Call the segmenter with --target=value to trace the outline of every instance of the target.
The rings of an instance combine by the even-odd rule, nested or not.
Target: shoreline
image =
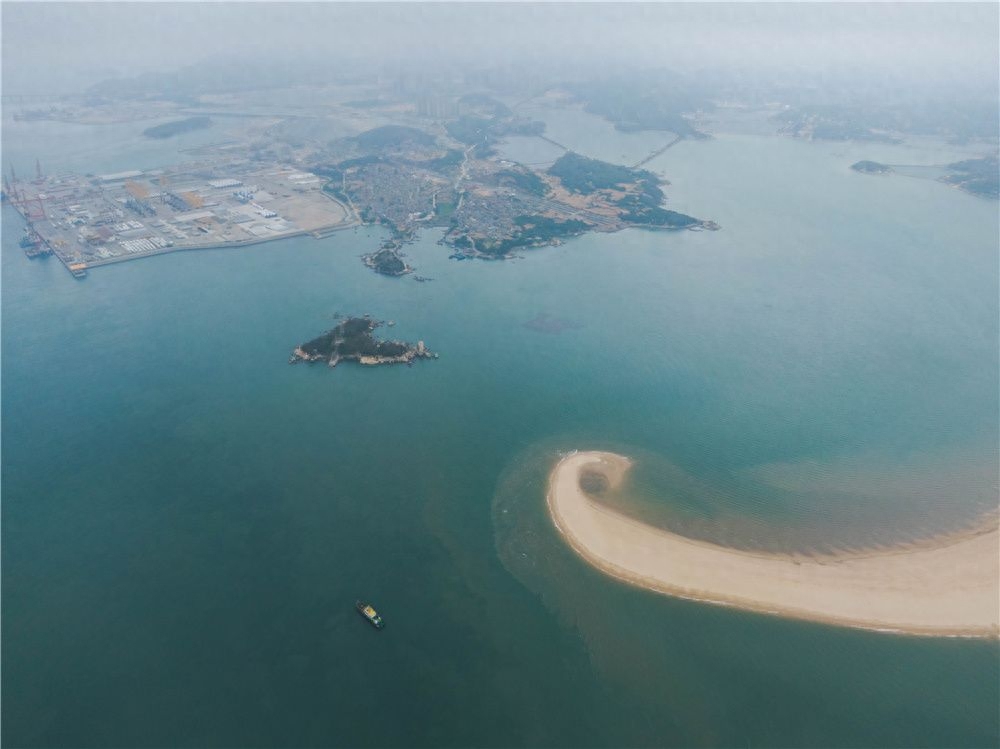
[[[946,534],[913,543],[835,555],[777,554],[739,550],[689,538],[637,521],[591,500],[578,483],[584,470],[602,474],[612,488],[621,484],[633,461],[611,452],[575,452],[560,459],[549,474],[546,502],[549,515],[561,537],[583,559],[603,573],[633,585],[675,597],[801,620],[895,634],[996,639],[1000,633],[1000,537],[995,521],[975,529]]]
[[[298,230],[276,236],[197,245],[188,245],[164,247],[153,250],[91,261],[87,261],[87,269],[96,268],[155,256],[180,252],[206,250],[215,250],[246,247],[308,236],[321,239],[329,236],[336,232],[360,226],[359,222],[358,223],[336,224],[311,230]]]

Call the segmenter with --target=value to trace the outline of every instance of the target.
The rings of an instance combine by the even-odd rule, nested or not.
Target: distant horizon
[[[343,56],[406,65],[438,65],[447,61],[478,65],[530,60],[537,65],[576,66],[585,76],[599,71],[606,62],[645,70],[671,66],[683,71],[719,70],[749,74],[779,71],[856,77],[891,75],[901,81],[948,83],[983,76],[984,86],[996,80],[998,5],[994,3],[951,4],[827,3],[772,4],[768,3],[643,4],[591,3],[457,3],[171,2],[167,3],[13,2],[1,5],[3,43],[3,91],[8,94],[46,93],[56,95],[79,93],[101,80],[174,70],[219,59],[300,60],[307,66]]]

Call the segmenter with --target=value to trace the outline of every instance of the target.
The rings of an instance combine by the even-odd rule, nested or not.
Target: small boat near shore
[[[371,625],[377,629],[382,629],[384,626],[384,621],[374,608],[369,604],[368,604],[359,600],[355,604],[356,609]]]

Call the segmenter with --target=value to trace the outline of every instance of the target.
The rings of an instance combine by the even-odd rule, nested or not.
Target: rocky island
[[[391,276],[400,276],[410,273],[414,270],[404,262],[395,245],[391,242],[386,242],[378,251],[363,256],[365,265],[380,274]]]
[[[850,168],[855,171],[867,174],[886,174],[892,172],[892,168],[888,165],[868,160],[863,160],[852,164]]]
[[[375,338],[372,332],[382,324],[366,316],[346,318],[331,330],[297,347],[288,361],[293,364],[302,361],[311,362],[327,362],[328,366],[334,367],[341,361],[356,361],[364,366],[403,363],[410,364],[418,358],[437,358],[438,355],[426,349],[422,340],[415,345],[400,341],[383,341]]]
[[[985,198],[997,199],[1000,195],[1000,171],[998,171],[998,159],[996,155],[974,159],[970,159],[949,164],[947,168],[949,172],[941,181],[959,188],[970,194]]]
[[[944,183],[958,188],[972,195],[984,198],[993,199],[1000,197],[1000,171],[998,171],[998,157],[993,155],[956,162],[941,166],[899,165],[895,169],[891,166],[872,161],[860,161],[850,166],[852,170],[865,174],[880,174],[903,173],[922,178],[932,178]],[[944,174],[940,176],[928,176],[928,170],[934,175]],[[918,170],[914,175],[911,170]]]

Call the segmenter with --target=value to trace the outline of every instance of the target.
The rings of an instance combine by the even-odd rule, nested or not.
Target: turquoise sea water
[[[886,542],[964,525],[995,504],[997,424],[997,206],[927,180],[866,177],[846,168],[861,157],[892,163],[934,163],[947,146],[904,160],[892,146],[809,143],[722,133],[713,141],[680,143],[648,166],[670,178],[670,207],[721,223],[721,232],[593,234],[504,263],[451,262],[431,231],[406,250],[429,284],[376,276],[357,259],[383,236],[372,228],[232,250],[181,253],[101,268],[79,283],[52,258],[29,262],[17,247],[19,218],[3,208],[3,730],[10,746],[993,746],[999,741],[996,643],[895,637],[786,621],[661,597],[603,578],[561,545],[543,513],[544,479],[559,450],[604,447],[637,456],[635,511],[698,534],[752,546],[822,548]],[[424,341],[442,358],[409,368],[287,366],[290,348],[330,327],[337,311],[396,320],[391,336]],[[183,139],[154,147],[125,133],[120,153],[106,148],[107,134],[52,125],[51,135],[4,133],[4,165],[34,160],[97,173],[179,160]],[[551,137],[591,156],[630,161],[661,145],[661,135],[618,137],[605,122],[552,115]],[[389,624],[376,634],[352,610],[355,597],[372,599]],[[557,334],[524,326],[542,314],[568,323]]]

